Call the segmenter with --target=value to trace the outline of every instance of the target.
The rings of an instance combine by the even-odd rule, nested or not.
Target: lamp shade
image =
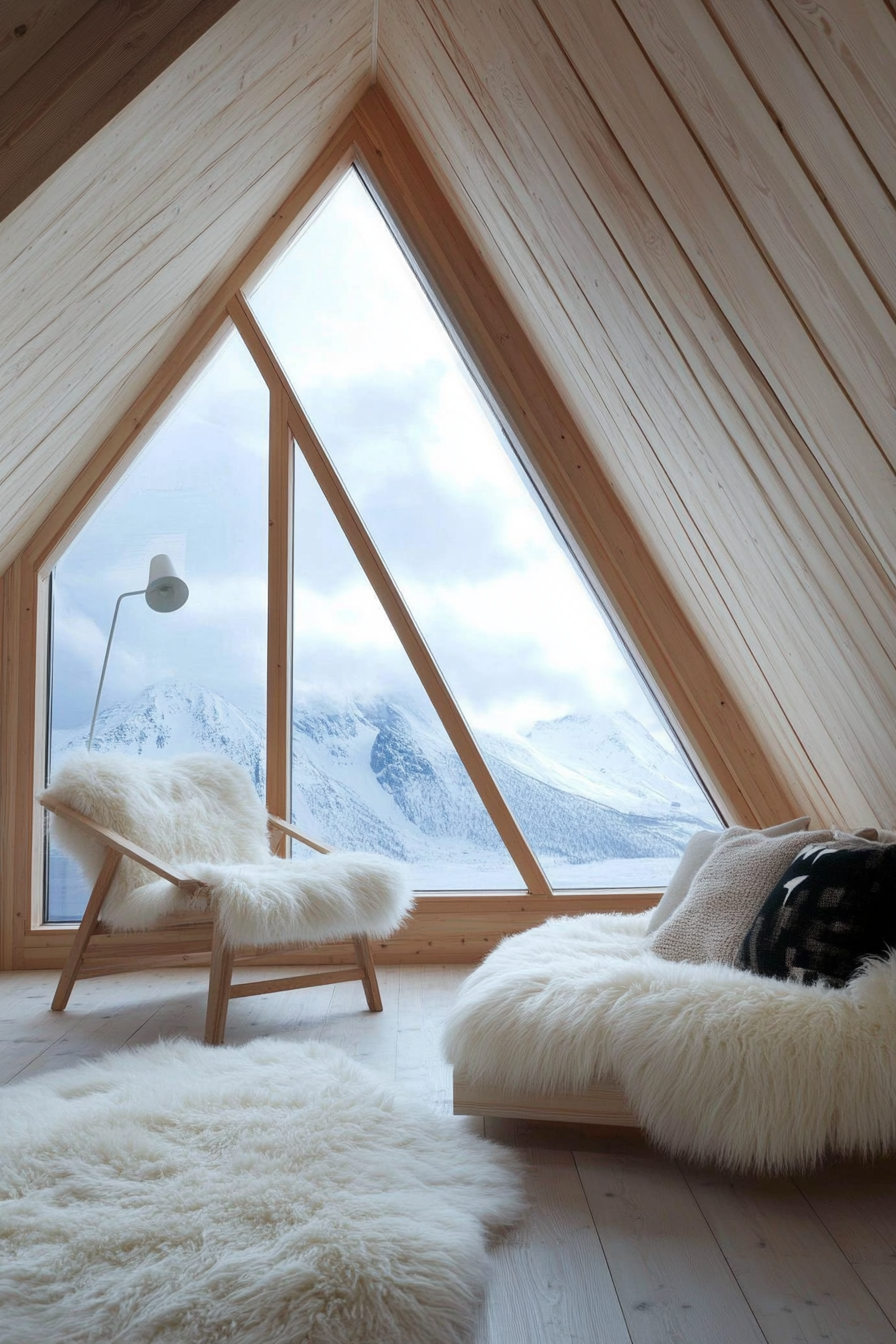
[[[188,599],[189,591],[187,584],[177,574],[170,557],[164,554],[158,554],[150,561],[149,579],[145,594],[146,603],[156,612],[173,612],[183,606]]]

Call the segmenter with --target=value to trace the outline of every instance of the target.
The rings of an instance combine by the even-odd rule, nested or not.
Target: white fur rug
[[[269,1041],[213,1049],[178,1040],[127,1052],[0,1090],[0,1336],[17,1344],[341,1344],[456,1344],[468,1340],[487,1273],[486,1232],[521,1216],[520,1182],[513,1154],[467,1132],[463,1124],[393,1091],[332,1046]]]
[[[385,857],[363,853],[337,853],[287,861],[271,856],[265,810],[246,771],[226,758],[202,753],[165,760],[147,759],[124,754],[73,752],[58,765],[47,793],[206,883],[229,945],[276,947],[302,942],[325,942],[363,933],[374,938],[386,938],[401,922],[414,902],[407,868]],[[165,915],[190,908],[191,897],[127,858],[122,863],[101,911],[104,922],[121,931],[147,929]],[[92,886],[105,856],[102,848],[78,825],[52,816],[53,838],[78,862]]]
[[[896,1149],[896,955],[871,963],[842,990],[763,978],[718,964],[695,965],[665,961],[652,953],[646,933],[650,912],[642,915],[593,915],[552,919],[537,928],[504,940],[464,983],[446,1027],[445,1047],[449,1060],[468,1077],[535,1094],[581,1090],[603,1075],[617,1080],[645,1131],[661,1146],[684,1157],[717,1162],[736,1169],[779,1170],[809,1166],[831,1153],[870,1155]]]

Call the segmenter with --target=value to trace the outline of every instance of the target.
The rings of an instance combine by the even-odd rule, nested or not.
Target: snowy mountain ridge
[[[293,717],[294,821],[299,828],[341,848],[374,849],[428,868],[455,865],[492,870],[508,860],[502,842],[436,716],[388,699],[337,699],[311,694],[296,701]],[[609,860],[675,859],[695,829],[718,826],[716,816],[684,762],[626,713],[590,717],[572,716],[536,724],[525,737],[480,734],[480,746],[525,835],[546,867],[556,862],[588,881],[584,867]],[[221,753],[247,767],[260,793],[264,790],[264,723],[203,686],[183,681],[156,682],[132,702],[109,707],[99,717],[93,748],[166,756],[197,750]],[[85,741],[86,729],[53,732],[54,760]]]

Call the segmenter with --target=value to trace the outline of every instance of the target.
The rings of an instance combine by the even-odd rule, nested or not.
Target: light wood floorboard
[[[852,1163],[835,1166],[820,1174],[797,1177],[796,1184],[830,1232],[892,1325],[896,1328],[896,1157],[858,1167]]]
[[[699,1344],[763,1344],[763,1335],[740,1287],[676,1164],[642,1146],[630,1147],[620,1141],[604,1150],[576,1153],[577,1167],[623,1310],[633,1344],[662,1344],[671,1340]]]
[[[470,1119],[456,1123],[518,1150],[526,1165],[530,1209],[521,1226],[495,1241],[489,1290],[481,1315],[475,1344],[852,1344],[896,1344],[896,1157],[873,1164],[833,1164],[811,1175],[771,1180],[739,1178],[675,1163],[649,1146],[642,1136],[587,1127]],[[330,1043],[444,1113],[451,1109],[451,1075],[439,1048],[442,1022],[467,968],[413,965],[378,968],[384,1012],[369,1013],[360,981],[234,1000],[228,1015],[226,1043],[233,1046],[264,1035]],[[0,1083],[24,1079],[120,1048],[177,1036],[202,1039],[208,971],[180,968],[79,982],[66,1013],[49,1011],[56,975],[49,972],[0,974]],[[254,978],[258,972],[244,967],[233,978]]]
[[[492,1276],[476,1344],[623,1344],[630,1344],[630,1338],[572,1154],[568,1151],[523,1149],[528,1164],[527,1191],[531,1204],[528,1219],[495,1248]]]
[[[871,1299],[857,1271],[791,1179],[734,1177],[716,1172],[684,1170],[693,1195],[770,1344],[788,1344],[795,1339],[811,1344],[832,1340],[848,1340],[852,1344],[896,1344],[896,1335],[877,1303]]]

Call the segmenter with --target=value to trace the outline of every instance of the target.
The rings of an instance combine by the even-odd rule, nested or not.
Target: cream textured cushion
[[[654,933],[678,908],[686,898],[695,877],[725,832],[697,831],[690,838],[679,863],[650,919],[647,929],[648,934]]]
[[[649,921],[647,930],[648,934],[654,933],[678,908],[687,896],[695,877],[718,843],[725,835],[735,833],[750,833],[739,827],[728,831],[696,831],[688,842],[681,859]],[[759,833],[771,836],[784,835],[807,830],[810,821],[809,817],[801,817],[768,828]]]
[[[829,830],[774,836],[734,828],[720,839],[694,880],[687,898],[654,935],[653,950],[658,956],[670,961],[698,963],[714,962],[733,966],[743,940],[769,894],[800,851],[810,844],[833,841],[833,832]]]

